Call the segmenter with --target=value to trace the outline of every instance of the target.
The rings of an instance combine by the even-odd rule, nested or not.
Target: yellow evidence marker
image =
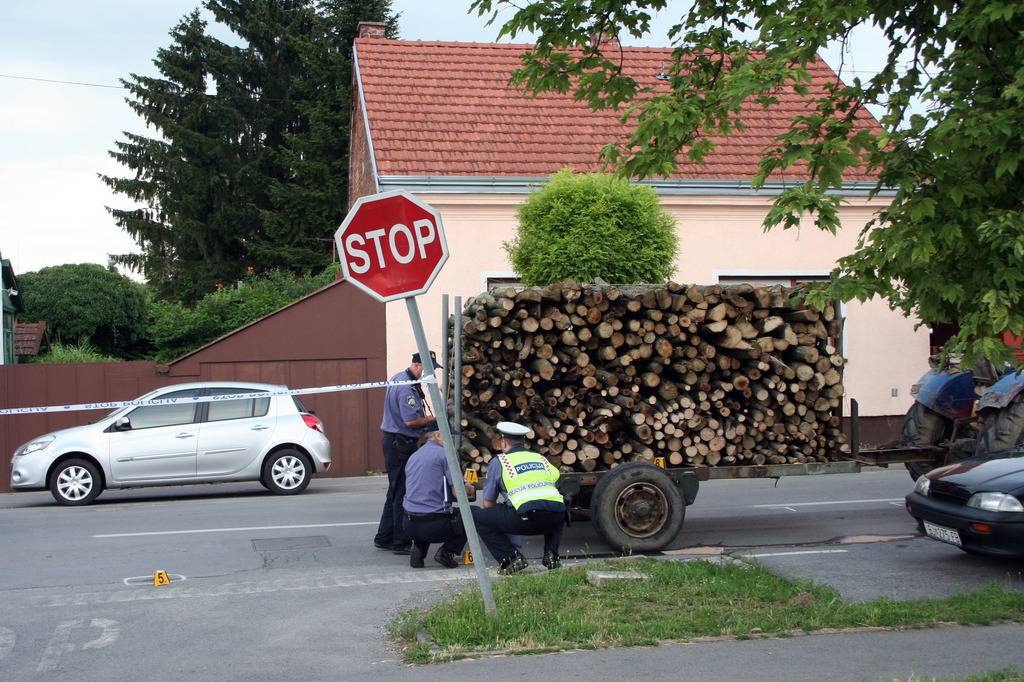
[[[465,473],[465,482],[468,484],[475,484],[479,481],[477,471],[471,469],[467,469]]]
[[[171,584],[167,572],[163,570],[159,570],[154,575],[154,580],[153,584],[157,587]]]
[[[469,549],[465,549],[463,556],[463,565],[473,565],[473,559],[471,551]]]
[[[655,457],[652,462],[657,466],[661,468],[666,468],[666,457]]]

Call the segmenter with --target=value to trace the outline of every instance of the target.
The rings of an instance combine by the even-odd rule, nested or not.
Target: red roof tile
[[[46,322],[42,321],[37,323],[26,323],[16,322],[14,332],[14,341],[15,355],[20,356],[35,356],[39,354],[41,347],[46,340]]]
[[[546,93],[534,98],[510,87],[508,80],[528,45],[406,41],[362,37],[357,40],[360,73],[379,175],[420,176],[546,176],[566,166],[583,172],[600,169],[599,151],[607,143],[625,136],[615,111],[593,111],[569,94]],[[685,179],[749,180],[754,174],[763,149],[786,128],[793,115],[806,110],[805,100],[791,91],[779,93],[780,103],[767,111],[755,103],[746,107],[743,118],[748,130],[725,138],[715,138],[718,148],[702,166],[684,161],[673,178]],[[655,77],[671,59],[671,48],[624,48],[624,71],[643,86],[665,86]],[[813,78],[811,94],[821,93],[823,82],[836,79],[834,72],[820,59],[810,70]],[[865,125],[878,126],[869,113],[859,115]],[[848,180],[873,179],[863,173],[848,173]]]

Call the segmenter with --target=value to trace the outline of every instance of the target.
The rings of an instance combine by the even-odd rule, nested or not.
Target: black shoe
[[[449,569],[456,568],[459,566],[458,560],[454,554],[447,552],[441,547],[434,555],[434,560],[439,564]]]
[[[391,548],[393,553],[397,555],[411,555],[411,546],[403,546],[399,547],[397,546]]]
[[[376,541],[374,541],[374,547],[380,550],[391,550],[393,547],[389,544],[383,544]]]
[[[499,573],[502,575],[510,575],[526,569],[528,565],[527,561],[518,551],[516,554],[502,561],[499,566]]]
[[[414,546],[410,551],[410,566],[413,568],[424,568],[424,554],[420,552],[420,550]]]
[[[557,569],[561,567],[561,562],[560,557],[557,553],[551,552],[546,552],[542,560],[542,565],[549,570]]]

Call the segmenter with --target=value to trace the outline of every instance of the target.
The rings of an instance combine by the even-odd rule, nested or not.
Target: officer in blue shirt
[[[418,385],[393,386],[387,387],[381,429],[383,433],[382,447],[389,484],[380,522],[373,543],[379,549],[390,549],[396,554],[410,554],[410,540],[404,531],[401,505],[406,490],[405,467],[407,461],[416,449],[418,437],[428,430],[436,428],[435,417],[427,415],[422,386]],[[408,381],[420,379],[424,370],[419,353],[415,353],[408,368],[392,377],[390,381]],[[441,367],[436,363],[435,354],[431,350],[431,357],[435,367]]]
[[[443,543],[433,556],[436,562],[447,568],[456,568],[466,541],[466,535],[460,519],[451,509],[451,501],[454,497],[454,484],[451,478],[440,433],[436,431],[420,439],[423,444],[410,458],[406,465],[406,491],[402,505],[404,512],[404,530],[413,542],[410,559],[410,567],[422,569],[430,543]],[[473,487],[467,484],[467,491],[472,497]]]

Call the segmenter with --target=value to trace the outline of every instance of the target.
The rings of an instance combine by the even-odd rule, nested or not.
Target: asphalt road
[[[317,480],[302,497],[274,497],[256,483],[107,492],[91,508],[59,508],[44,492],[0,496],[0,679],[253,679],[468,678],[494,672],[513,677],[554,676],[561,678],[675,677],[684,668],[700,679],[891,679],[913,673],[956,674],[1012,663],[1024,668],[1020,627],[941,629],[900,633],[851,633],[780,640],[704,643],[668,647],[483,660],[413,670],[401,665],[384,638],[383,626],[396,611],[423,604],[474,579],[470,568],[410,570],[406,558],[374,549],[371,543],[386,483],[381,478]],[[850,599],[866,599],[881,595],[904,598],[949,594],[997,580],[1017,589],[1022,583],[1021,562],[978,558],[918,536],[900,501],[911,485],[905,472],[877,470],[853,475],[784,478],[778,481],[717,481],[704,484],[674,548],[682,554],[719,553],[753,557],[783,574],[831,583]],[[563,551],[575,557],[600,556],[609,552],[586,522],[567,530]],[[157,570],[166,570],[175,582],[157,589],[146,581]],[[526,556],[538,557],[540,545],[530,540]]]

